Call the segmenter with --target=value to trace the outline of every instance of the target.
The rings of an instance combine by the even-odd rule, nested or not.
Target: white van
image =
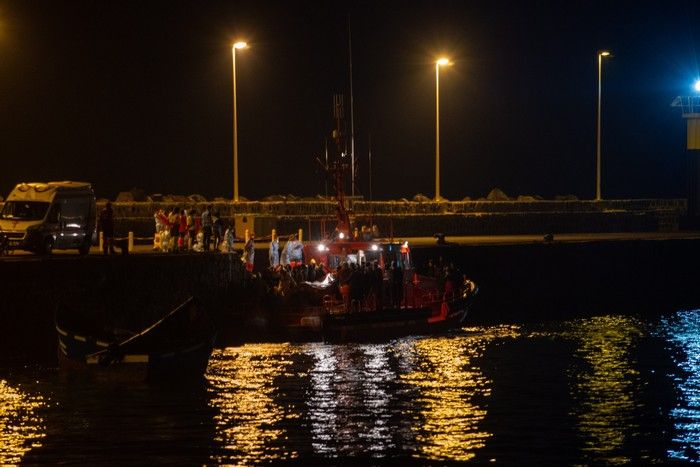
[[[94,191],[89,183],[68,181],[42,183],[19,183],[7,197],[0,215],[0,230],[8,237],[10,248],[26,250],[42,254],[49,254],[55,249],[77,249],[82,254],[87,254],[92,244],[92,237],[95,230],[96,210]]]

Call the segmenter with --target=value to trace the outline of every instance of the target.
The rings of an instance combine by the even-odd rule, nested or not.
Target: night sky
[[[445,54],[455,63],[440,73],[442,193],[447,199],[479,198],[498,186],[510,195],[535,194],[550,198],[564,193],[592,199],[595,188],[595,129],[598,49],[610,49],[615,56],[603,63],[603,198],[683,197],[685,193],[685,124],[678,109],[669,107],[675,95],[690,95],[693,81],[699,76],[700,1],[567,1],[297,2],[60,1],[0,0],[0,194],[5,195],[19,181],[80,180],[92,182],[98,197],[114,198],[118,192],[138,187],[149,193],[203,194],[208,197],[232,197],[232,90],[231,43],[238,38],[251,46],[237,54],[240,195],[255,200],[274,193],[310,196],[324,192],[315,158],[323,155],[324,143],[333,127],[332,94],[348,92],[348,17],[351,25],[356,150],[359,191],[369,197],[368,152],[371,137],[373,199],[392,199],[434,194],[435,58]]]

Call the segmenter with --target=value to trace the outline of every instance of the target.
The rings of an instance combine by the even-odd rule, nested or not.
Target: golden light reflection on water
[[[341,428],[337,411],[339,397],[335,393],[334,380],[339,377],[337,368],[338,362],[331,346],[315,345],[306,350],[314,359],[314,365],[310,372],[310,391],[308,403],[309,409],[309,417],[311,421],[312,445],[315,452],[328,453],[334,451],[334,443],[338,441]]]
[[[277,444],[276,441],[285,437],[284,431],[280,426],[281,422],[300,417],[298,412],[284,410],[275,400],[275,378],[288,376],[288,369],[292,363],[290,356],[299,349],[288,344],[252,344],[241,347],[229,348],[214,352],[208,369],[207,377],[212,386],[212,404],[219,409],[219,414],[214,418],[218,428],[216,440],[222,444],[230,457],[216,459],[217,462],[228,461],[232,458],[243,464],[257,463],[280,459],[296,458],[299,454],[282,443]]]
[[[425,459],[461,461],[471,459],[491,435],[480,426],[486,415],[492,383],[482,372],[481,363],[487,346],[495,340],[520,336],[520,329],[511,325],[491,328],[473,328],[453,337],[412,338],[381,344],[332,345],[319,343],[302,345],[286,344],[247,345],[214,352],[206,377],[211,384],[212,404],[220,413],[214,417],[217,428],[216,441],[223,449],[215,455],[215,461],[246,464],[298,458],[310,454],[333,458],[341,456],[369,455],[377,458],[407,454]]]
[[[565,336],[578,340],[576,354],[587,363],[586,367],[572,373],[573,396],[577,403],[574,406],[574,414],[578,419],[578,428],[584,440],[583,451],[588,453],[597,461],[611,464],[628,463],[631,459],[623,454],[626,434],[639,432],[639,428],[635,420],[635,409],[641,404],[639,392],[639,375],[634,357],[637,341],[644,336],[643,326],[637,319],[624,316],[602,316],[574,322]]]
[[[392,435],[392,429],[390,424],[391,412],[391,397],[388,391],[388,383],[396,381],[397,374],[390,368],[389,354],[387,346],[365,346],[362,350],[365,357],[365,364],[362,377],[365,406],[374,416],[371,423],[364,432],[367,440],[377,440],[369,446],[371,451],[382,452],[389,450],[395,447]]]
[[[312,448],[315,453],[334,456],[374,453],[381,455],[396,447],[394,428],[391,423],[393,413],[392,398],[389,388],[396,384],[397,376],[390,364],[390,344],[337,346],[317,344],[306,347],[306,352],[312,359],[313,365],[309,372],[309,395],[307,403],[312,435]]]
[[[423,339],[403,343],[395,350],[411,369],[400,377],[406,383],[419,389],[418,412],[403,414],[413,418],[413,426],[421,455],[431,459],[463,461],[472,459],[492,434],[485,431],[480,426],[487,413],[485,402],[490,394],[492,382],[483,375],[477,359],[483,355],[487,345],[491,340],[518,336],[518,327],[502,326],[489,329],[467,330],[470,334],[447,338]]]
[[[0,380],[0,465],[16,464],[21,461],[25,453],[34,448],[41,446],[40,441],[45,435],[44,430],[44,421],[35,413],[44,403],[42,398],[30,396],[11,386],[4,380]]]

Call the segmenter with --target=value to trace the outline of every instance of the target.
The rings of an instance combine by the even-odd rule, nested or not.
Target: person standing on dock
[[[224,235],[223,242],[224,247],[223,248],[225,253],[235,253],[235,226],[232,224],[226,228]]]
[[[98,219],[99,229],[103,234],[103,254],[115,254],[114,243],[114,222],[112,204],[108,201],[105,206],[101,211]]]
[[[223,219],[222,219],[218,210],[213,212],[212,219],[213,234],[214,244],[214,250],[216,251],[220,250],[223,237],[225,232]]]
[[[168,215],[168,222],[170,226],[170,233],[169,238],[167,244],[167,251],[171,252],[176,250],[177,246],[177,241],[179,234],[179,216],[177,208],[172,208]]]
[[[269,261],[270,269],[275,270],[279,265],[279,240],[277,236],[273,234],[270,244],[269,251]]]
[[[201,216],[201,220],[203,236],[203,251],[209,251],[210,246],[210,242],[212,234],[212,219],[211,212],[212,206],[208,204],[203,211]]]
[[[178,244],[178,249],[181,251],[185,251],[187,248],[187,243],[186,239],[187,231],[187,214],[185,209],[181,209],[179,216],[179,228],[178,235],[179,233]]]
[[[186,220],[187,218],[187,229],[186,250],[192,250],[195,244],[197,231],[196,224],[196,210],[192,207],[187,213]]]
[[[251,233],[249,238],[244,247],[245,259],[245,264],[247,272],[253,272],[254,264],[255,247],[254,244],[254,233]]]

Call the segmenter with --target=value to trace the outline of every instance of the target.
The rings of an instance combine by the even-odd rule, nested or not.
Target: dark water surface
[[[380,462],[385,459],[491,462],[513,464],[591,464],[658,463],[700,461],[700,309],[650,319],[631,316],[604,316],[563,322],[466,328],[445,336],[408,338],[381,344],[328,345],[324,344],[259,344],[214,351],[205,383],[196,387],[120,386],[67,379],[52,368],[1,369],[0,377],[0,463],[80,462],[96,465],[123,463],[249,464],[268,461],[373,458]]]

